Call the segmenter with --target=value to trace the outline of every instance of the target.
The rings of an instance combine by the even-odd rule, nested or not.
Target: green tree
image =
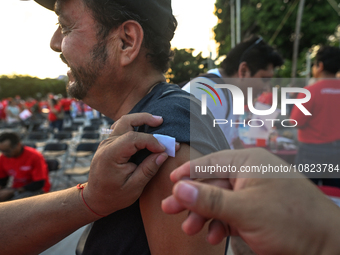
[[[175,48],[174,51],[175,54],[173,59],[170,63],[170,67],[168,72],[166,76],[169,82],[176,84],[180,84],[181,83],[190,81],[190,79],[195,77],[202,73],[207,72],[207,58],[203,58],[201,52],[195,56],[193,54],[194,49],[179,49]]]
[[[275,1],[269,0],[241,0],[241,28],[242,40],[254,34],[260,35],[273,46],[277,48],[284,58],[290,62],[293,52],[293,46],[296,18],[299,0],[279,0]],[[334,34],[337,26],[340,20],[337,13],[327,1],[315,0],[308,0],[305,5],[302,19],[299,51],[300,53],[299,64],[299,69],[301,72],[303,60],[305,56],[301,54],[314,45],[323,44],[329,44],[328,38]],[[231,48],[230,23],[230,0],[217,0],[215,4],[215,14],[218,18],[218,24],[214,27],[215,39],[219,44],[219,55],[226,55]],[[287,62],[287,66],[291,65]]]
[[[19,94],[23,99],[30,97],[36,98],[37,95],[46,96],[50,92],[55,94],[59,94],[66,95],[66,90],[65,81],[61,80],[51,79],[40,79],[36,77],[24,76],[8,76],[4,75],[0,77],[0,98],[14,97]]]

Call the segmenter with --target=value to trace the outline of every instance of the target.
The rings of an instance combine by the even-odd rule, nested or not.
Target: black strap
[[[198,77],[202,77],[210,79],[216,83],[217,84],[224,84],[225,82],[222,78],[215,74],[211,73],[206,73],[201,75]],[[227,112],[225,118],[226,119],[227,119],[230,113],[230,109],[231,103],[229,99],[229,90],[225,89],[222,89],[222,91],[226,99],[228,105]]]

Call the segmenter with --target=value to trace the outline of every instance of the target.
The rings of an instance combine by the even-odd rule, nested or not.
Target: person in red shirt
[[[60,104],[62,107],[64,111],[64,118],[65,122],[67,120],[71,120],[72,122],[72,118],[70,113],[71,107],[72,99],[68,97],[65,97],[60,100]]]
[[[2,133],[0,136],[0,151],[3,155],[0,155],[0,201],[5,201],[11,199],[26,197],[50,191],[50,184],[48,176],[48,170],[47,165],[42,154],[35,149],[27,146],[22,146],[19,136],[15,133]],[[13,180],[11,188],[6,188],[10,176]]]
[[[5,107],[1,100],[0,101],[0,122],[5,119]]]
[[[57,131],[61,131],[63,124],[63,117],[59,115],[63,112],[62,106],[53,98],[51,99],[49,99],[49,110],[48,119],[50,123],[50,125],[53,129],[56,128],[59,130]]]
[[[258,98],[257,101],[260,103],[272,106],[272,101],[273,101],[272,99],[273,95],[271,89],[271,87],[266,88],[266,92],[265,90]]]
[[[304,107],[313,115],[304,115],[295,105],[292,110],[291,119],[298,121],[298,139],[300,143],[298,153],[296,160],[296,164],[332,164],[334,168],[340,168],[340,120],[337,116],[340,106],[340,80],[336,78],[336,74],[340,69],[340,49],[333,47],[327,46],[319,49],[312,69],[313,75],[317,82],[304,88],[311,92],[311,98],[308,102],[304,103]],[[340,187],[340,179],[315,179],[313,180],[317,185],[322,181],[323,185],[335,186]],[[300,93],[297,98],[303,98],[306,96]]]

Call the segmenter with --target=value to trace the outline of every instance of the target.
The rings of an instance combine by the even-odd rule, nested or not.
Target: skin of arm
[[[176,154],[176,158],[168,158],[156,175],[148,184],[144,190],[140,199],[140,208],[151,254],[173,255],[216,254],[223,254],[225,247],[225,242],[221,242],[219,245],[213,246],[205,241],[205,237],[208,230],[206,228],[199,234],[194,237],[189,237],[181,231],[181,225],[187,216],[189,211],[185,211],[175,216],[165,214],[161,209],[161,201],[172,193],[173,184],[169,178],[171,171],[190,159],[188,157],[194,158],[202,156],[202,154],[189,147],[189,145],[182,143],[180,150]]]
[[[152,126],[159,126],[162,122],[162,118],[154,118],[151,114],[143,113],[123,117],[112,126],[113,130],[109,138],[103,141],[100,145],[91,164],[89,179],[83,191],[84,198],[88,206],[99,215],[107,215],[128,206],[137,200],[146,184],[155,174],[161,165],[167,158],[164,147],[150,134],[132,132],[134,126],[146,124]],[[59,241],[80,227],[101,218],[89,210],[84,203],[81,196],[81,191],[74,187],[73,188],[9,202],[0,203],[0,239],[1,253],[14,255],[29,254],[37,254]],[[154,153],[144,160],[138,167],[132,163],[128,162],[129,158],[138,151],[145,148]]]
[[[74,187],[66,190],[50,193],[35,197],[2,203],[0,209],[0,218],[5,220],[0,220],[0,228],[7,231],[1,231],[0,236],[2,251],[5,254],[37,254],[59,241],[77,229],[87,224],[100,218],[92,213],[85,207],[78,189]]]
[[[224,180],[230,183],[230,189],[223,189],[195,181],[181,180],[190,176],[190,168],[196,165],[225,164],[232,164],[238,167],[245,165],[256,165],[259,161],[273,165],[285,164],[282,160],[262,149],[246,149],[238,151],[223,151],[206,156],[177,168],[171,175],[171,180],[176,183],[174,187],[172,196],[163,201],[162,206],[163,210],[168,213],[178,213],[184,209],[188,209],[198,214],[207,221],[212,218],[207,239],[212,244],[220,242],[225,235],[240,236],[257,254],[268,255],[274,254],[281,255],[298,255],[339,254],[340,250],[339,238],[340,218],[340,208],[322,193],[308,180],[297,172],[295,178],[282,178],[278,179],[270,178],[239,178],[238,174],[230,178],[223,173]],[[191,235],[199,232],[202,227],[196,228],[200,223],[189,215],[182,225],[184,232]]]

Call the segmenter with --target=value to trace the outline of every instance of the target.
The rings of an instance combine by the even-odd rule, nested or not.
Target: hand
[[[89,180],[84,190],[84,198],[88,205],[97,213],[102,215],[106,215],[129,206],[138,199],[149,180],[155,175],[159,168],[168,156],[165,152],[165,147],[158,142],[152,135],[144,133],[133,132],[133,126],[140,126],[145,124],[154,127],[160,125],[163,121],[162,117],[157,117],[147,113],[125,115],[112,125],[113,130],[109,138],[103,141],[100,145],[92,161],[90,169]],[[137,167],[134,163],[128,162],[131,156],[140,150],[145,148],[154,153],[149,156]]]
[[[338,236],[339,220],[339,209],[332,203],[310,182],[297,174],[294,179],[238,178],[237,174],[231,179],[227,178],[223,180],[229,183],[230,189],[224,189],[195,181],[180,181],[190,176],[190,166],[219,164],[224,165],[232,164],[238,168],[242,165],[256,165],[261,162],[278,166],[284,162],[263,149],[249,149],[236,151],[223,151],[206,156],[187,163],[174,170],[171,176],[171,180],[176,183],[173,189],[173,195],[164,200],[162,204],[163,211],[167,213],[177,213],[185,209],[195,212],[196,217],[189,216],[183,223],[182,228],[184,232],[191,235],[200,231],[207,220],[214,219],[210,222],[207,240],[212,244],[219,243],[226,235],[237,235],[243,238],[248,245],[258,254],[321,254],[323,249],[330,249],[334,253],[323,253],[327,254],[335,254],[331,248],[339,245],[334,236]]]
[[[10,199],[14,196],[15,190],[16,189],[8,188],[3,188],[5,189],[1,189],[0,192],[0,202],[6,201]]]

